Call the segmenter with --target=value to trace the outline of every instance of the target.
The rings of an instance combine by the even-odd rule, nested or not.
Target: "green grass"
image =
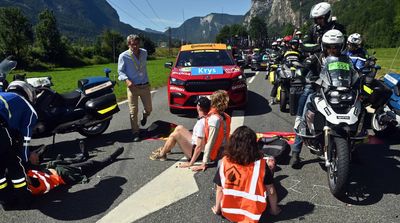
[[[118,75],[117,72],[117,64],[113,63],[109,64],[105,64],[88,66],[77,68],[57,68],[53,70],[49,71],[41,72],[35,72],[13,71],[9,77],[10,78],[16,73],[26,73],[28,77],[36,77],[51,76],[53,84],[54,84],[53,89],[60,93],[64,93],[72,90],[77,88],[77,81],[83,78],[93,76],[103,76],[105,75],[103,71],[104,68],[110,68],[112,71],[110,75],[111,79],[115,77],[117,81],[117,85],[115,87],[115,92],[117,97],[119,101],[125,99],[126,99],[126,87],[125,83],[117,80]],[[164,67],[165,62],[175,61],[175,58],[161,58],[163,59],[149,60],[147,65],[150,82],[153,89],[155,89],[166,85],[168,76],[170,70]]]
[[[400,49],[398,48],[379,48],[377,49],[370,49],[369,52],[371,55],[374,51],[376,52],[377,64],[381,66],[383,68],[378,72],[377,77],[380,77],[387,73],[392,72],[399,73],[400,75]],[[396,54],[399,49],[399,51],[397,57],[395,58]]]

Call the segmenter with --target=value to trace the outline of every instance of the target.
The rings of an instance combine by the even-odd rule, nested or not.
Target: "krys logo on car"
[[[221,67],[193,67],[191,71],[192,73],[192,75],[208,75],[219,74],[223,74],[223,68]]]

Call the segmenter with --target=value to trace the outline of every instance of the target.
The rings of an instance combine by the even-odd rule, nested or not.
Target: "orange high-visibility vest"
[[[231,117],[227,114],[223,112],[224,118],[220,115],[216,109],[212,108],[207,115],[205,119],[205,144],[207,143],[209,135],[209,129],[208,120],[211,115],[217,115],[219,119],[220,123],[219,128],[217,134],[217,138],[210,152],[210,159],[212,160],[216,160],[220,149],[225,138],[225,143],[227,143],[229,138],[231,121]]]
[[[258,222],[262,214],[265,210],[267,206],[266,193],[267,189],[263,182],[265,174],[266,163],[265,159],[258,160],[246,166],[244,166],[230,162],[226,157],[223,157],[220,167],[219,172],[221,180],[221,184],[223,189],[223,195],[221,203],[221,207],[222,215],[232,222]]]
[[[52,189],[60,185],[65,184],[65,183],[61,177],[57,174],[51,173],[53,172],[47,173],[41,171],[33,170],[29,170],[27,174],[28,176],[29,177],[38,179],[39,183],[40,183],[39,186],[35,187],[29,183],[28,186],[29,189],[33,195],[40,195],[44,194],[48,192]]]

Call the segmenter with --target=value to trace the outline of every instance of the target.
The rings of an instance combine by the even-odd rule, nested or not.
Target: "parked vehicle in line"
[[[244,107],[247,103],[247,86],[246,79],[241,68],[234,61],[225,44],[195,44],[182,46],[175,63],[169,62],[164,65],[172,70],[169,75],[168,88],[168,103],[171,113],[178,113],[187,110],[194,110],[196,107],[196,102],[199,97],[210,96],[215,90],[226,90],[230,96],[229,105],[230,108],[239,108]]]
[[[78,88],[70,92],[60,94],[51,88],[52,84],[50,77],[32,78],[27,78],[23,75],[14,75],[14,81],[9,83],[7,91],[18,91],[18,89],[26,87],[26,85],[32,85],[37,96],[34,104],[32,104],[36,111],[38,116],[38,120],[36,125],[33,129],[33,138],[39,138],[51,136],[62,133],[77,132],[88,137],[100,135],[105,132],[109,125],[113,115],[119,111],[119,109],[113,89],[116,82],[109,79],[110,69],[105,69],[106,76],[89,77],[77,81]],[[0,65],[0,71],[9,70],[8,65],[14,64],[14,69],[17,63],[5,59]]]
[[[277,77],[279,84],[277,95],[277,101],[279,101],[280,111],[285,112],[288,104],[289,106],[289,111],[291,115],[296,115],[298,100],[304,88],[305,83],[305,79],[302,74],[302,71],[304,67],[300,62],[294,62],[289,64],[282,64],[277,71]]]

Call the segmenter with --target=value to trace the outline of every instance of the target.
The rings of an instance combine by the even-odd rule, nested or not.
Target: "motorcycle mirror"
[[[109,74],[111,73],[111,69],[107,68],[105,68],[104,71],[104,73],[107,75],[105,76],[109,78]]]

